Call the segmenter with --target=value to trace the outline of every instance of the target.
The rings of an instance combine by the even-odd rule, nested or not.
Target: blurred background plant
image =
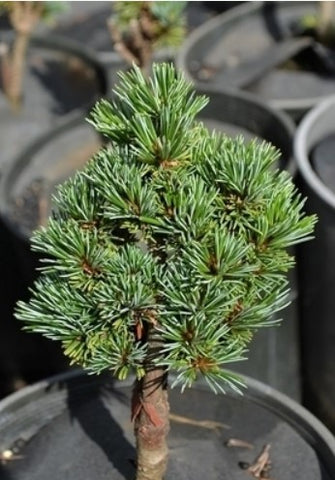
[[[335,9],[335,1],[319,1],[317,11],[315,14],[310,14],[306,15],[302,18],[301,25],[304,34],[312,35],[316,38],[323,43],[335,46],[334,45],[335,37],[335,15],[334,17]]]
[[[115,49],[129,64],[135,63],[147,74],[149,70],[154,50],[167,47],[178,47],[182,42],[186,34],[186,19],[184,12],[187,2],[180,1],[155,1],[151,2],[143,1],[138,2],[126,1],[113,2],[113,7],[114,13],[108,21],[108,26]]]

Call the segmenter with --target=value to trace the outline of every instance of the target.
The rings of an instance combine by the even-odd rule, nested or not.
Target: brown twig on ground
[[[246,471],[256,478],[262,480],[271,480],[269,477],[269,471],[271,467],[271,462],[269,453],[271,445],[267,443],[263,448],[261,452],[254,462],[254,463],[249,466]]]
[[[1,452],[0,453],[0,464],[3,465],[4,465],[9,462],[14,460],[23,458],[23,456],[19,455],[15,455],[13,451],[9,449],[8,449]]]
[[[231,448],[231,447],[242,448],[253,449],[254,447],[255,446],[246,441],[239,439],[235,438],[231,438],[225,443],[226,447]]]
[[[175,414],[170,413],[169,417],[171,421],[173,421],[177,423],[181,423],[199,427],[209,429],[215,430],[216,429],[227,429],[231,428],[231,427],[227,425],[220,422],[208,420],[198,420],[190,418]]]

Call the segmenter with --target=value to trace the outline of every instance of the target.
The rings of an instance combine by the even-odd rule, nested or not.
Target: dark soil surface
[[[128,387],[115,388],[111,382],[95,384],[96,380],[90,379],[87,387],[76,387],[70,383],[64,383],[61,389],[50,388],[46,390],[46,398],[33,398],[28,405],[22,404],[17,411],[5,412],[0,433],[0,445],[2,449],[13,449],[18,458],[2,466],[2,480],[9,480],[107,480],[131,479],[134,475],[134,464],[135,456],[133,430],[129,417],[130,391]],[[187,391],[182,395],[175,389],[170,394],[172,420],[169,438],[170,458],[166,480],[190,480],[245,480],[257,478],[246,471],[268,444],[271,465],[265,478],[283,480],[330,480],[311,445],[283,418],[278,417],[276,409],[268,410],[253,400],[248,399],[248,391],[245,396],[217,395],[196,388]],[[249,443],[249,447],[227,447],[227,442],[233,438]]]

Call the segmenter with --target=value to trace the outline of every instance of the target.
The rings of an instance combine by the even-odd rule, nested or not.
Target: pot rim
[[[323,115],[329,110],[333,108],[335,117],[335,95],[331,95],[322,101],[305,116],[297,129],[294,141],[294,153],[299,171],[309,186],[328,206],[334,209],[335,207],[335,195],[332,190],[325,185],[317,174],[313,169],[309,159],[309,151],[307,138],[309,138],[314,126]]]

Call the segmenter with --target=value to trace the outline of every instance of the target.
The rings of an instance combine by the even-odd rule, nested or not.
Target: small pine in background
[[[180,46],[186,34],[186,20],[184,12],[187,2],[179,1],[151,1],[153,2],[141,1],[137,2],[131,1],[119,1],[113,3],[114,14],[108,22],[108,26],[110,31],[115,50],[130,64],[134,63],[140,67],[147,74],[149,72],[154,51],[161,48],[174,47]]]

